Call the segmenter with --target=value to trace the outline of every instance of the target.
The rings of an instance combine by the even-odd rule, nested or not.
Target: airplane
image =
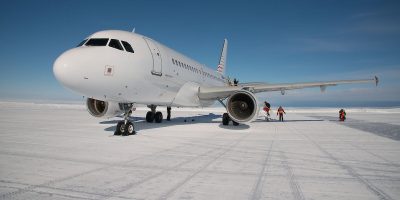
[[[162,113],[156,110],[157,106],[178,107],[205,107],[210,106],[219,101],[227,110],[222,116],[222,125],[228,125],[231,120],[233,125],[254,121],[257,117],[259,110],[259,104],[255,94],[261,92],[280,91],[283,95],[286,90],[290,90],[314,87],[320,87],[322,92],[329,86],[335,86],[339,84],[367,83],[372,82],[378,85],[378,78],[355,80],[344,80],[315,82],[271,84],[265,83],[247,83],[235,84],[225,75],[228,43],[226,38],[224,41],[219,61],[216,70],[211,69],[200,63],[146,36],[133,32],[117,30],[107,30],[94,33],[82,41],[77,47],[67,50],[56,59],[53,65],[53,72],[57,80],[65,87],[86,97],[86,107],[91,116],[107,118],[124,115],[124,120],[118,121],[114,135],[131,135],[136,133],[134,125],[128,118],[138,105],[147,105],[150,109],[146,115],[146,121],[150,123],[154,122],[161,123],[163,119]]]

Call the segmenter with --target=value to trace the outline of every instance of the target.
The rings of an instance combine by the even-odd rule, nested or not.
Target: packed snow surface
[[[115,125],[122,118],[102,119],[91,117],[82,105],[17,103],[0,102],[0,199],[195,199],[342,199],[374,199],[389,200],[400,199],[400,145],[399,141],[400,109],[358,108],[346,108],[348,120],[342,123],[337,120],[339,108],[286,108],[285,122],[265,122],[262,111],[258,121],[238,126],[221,126],[221,116],[224,110],[219,108],[197,109],[172,109],[172,121],[164,121],[160,124],[145,122],[146,108],[137,109],[131,118],[135,123],[137,135],[127,136],[113,136]],[[165,108],[160,108],[165,118],[166,114]],[[271,117],[276,118],[274,111]]]

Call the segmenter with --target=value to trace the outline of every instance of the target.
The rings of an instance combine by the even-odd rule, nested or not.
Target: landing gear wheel
[[[116,130],[115,129],[114,135],[121,135],[124,131],[124,121],[121,121],[117,123]]]
[[[222,124],[224,125],[228,125],[230,120],[230,118],[228,114],[226,113],[225,112],[222,116]]]
[[[152,123],[154,120],[155,116],[153,112],[149,111],[148,111],[146,115],[146,121],[150,123]]]
[[[123,131],[122,136],[126,136],[135,134],[134,127],[133,123],[129,121],[125,124],[123,124],[124,128],[124,133]]]
[[[154,116],[155,120],[156,123],[161,123],[163,119],[163,116],[161,112],[156,112],[155,117]]]
[[[238,122],[232,121],[232,122],[234,126],[238,126],[240,124]]]

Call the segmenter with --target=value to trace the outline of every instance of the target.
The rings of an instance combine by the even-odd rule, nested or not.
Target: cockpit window
[[[77,45],[77,47],[83,46],[87,40],[86,38],[85,40],[84,40]]]
[[[123,50],[122,51],[124,50],[121,44],[118,40],[114,39],[111,39],[109,45],[111,47],[115,48],[119,50]]]
[[[109,39],[107,38],[91,38],[93,39],[89,39],[85,45],[88,46],[106,46]]]
[[[134,51],[132,47],[129,43],[125,41],[121,41],[126,51],[133,53],[134,53]]]

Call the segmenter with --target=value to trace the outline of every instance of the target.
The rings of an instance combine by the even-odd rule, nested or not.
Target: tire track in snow
[[[144,183],[154,179],[172,170],[176,170],[176,169],[181,167],[202,157],[206,156],[215,151],[221,150],[222,149],[226,149],[226,145],[222,144],[223,145],[214,145],[215,147],[211,149],[206,152],[193,157],[185,161],[178,163],[178,164],[171,167],[162,169],[160,172],[156,173],[138,181],[131,182],[123,186],[118,190],[110,193],[106,195],[101,199],[108,199],[112,197],[125,198],[122,196],[118,196],[118,194],[120,194],[126,191]]]
[[[163,153],[167,151],[172,151],[179,148],[186,146],[192,145],[196,145],[196,142],[192,141],[193,142],[188,142],[178,146],[170,148],[171,149],[162,150],[149,154],[138,157],[131,160],[115,163],[113,163],[93,169],[68,176],[48,181],[41,184],[33,185],[29,185],[28,187],[22,188],[19,189],[15,191],[2,194],[1,193],[0,199],[8,199],[14,196],[16,196],[22,194],[26,192],[35,192],[35,189],[38,188],[44,187],[48,187],[57,183],[63,182],[69,180],[87,175],[96,172],[114,167],[116,167],[150,156],[160,154],[158,153]]]
[[[258,178],[252,190],[252,195],[249,199],[253,200],[260,199],[262,194],[262,188],[264,184],[265,180],[267,176],[266,171],[267,173],[269,165],[268,164],[271,157],[271,152],[273,145],[277,132],[277,128],[275,125],[275,132],[274,137],[266,153],[266,156],[263,163],[262,170],[261,168],[259,175],[258,173]]]
[[[199,169],[179,183],[174,186],[174,187],[158,198],[160,200],[168,199],[170,197],[180,188],[186,183],[188,182],[194,177],[203,171],[209,166],[225,154],[230,150],[237,146],[239,144],[247,137],[252,133],[247,133],[247,134],[243,136],[233,144],[231,145],[222,152],[215,156],[212,160],[208,162]]]
[[[380,189],[372,184],[366,179],[364,178],[359,174],[351,167],[345,164],[341,161],[335,157],[333,155],[323,148],[317,143],[308,136],[295,128],[291,129],[295,131],[293,132],[299,133],[313,143],[313,145],[317,147],[317,148],[331,159],[339,166],[343,169],[345,169],[349,174],[350,175],[357,179],[360,183],[364,184],[368,190],[374,194],[381,200],[394,200],[394,199],[390,197],[390,196]]]
[[[289,178],[289,183],[291,188],[292,194],[296,200],[304,200],[305,198],[303,193],[297,181],[292,169],[289,164],[288,161],[288,159],[284,153],[285,152],[279,151],[280,155],[282,159],[282,163],[284,166],[287,172],[288,180]]]
[[[350,144],[354,147],[356,147],[356,148],[361,150],[367,153],[384,161],[388,164],[388,166],[394,167],[396,168],[400,168],[400,165],[393,162],[383,157],[372,152],[370,152],[370,151],[358,146],[359,145],[354,144]]]

